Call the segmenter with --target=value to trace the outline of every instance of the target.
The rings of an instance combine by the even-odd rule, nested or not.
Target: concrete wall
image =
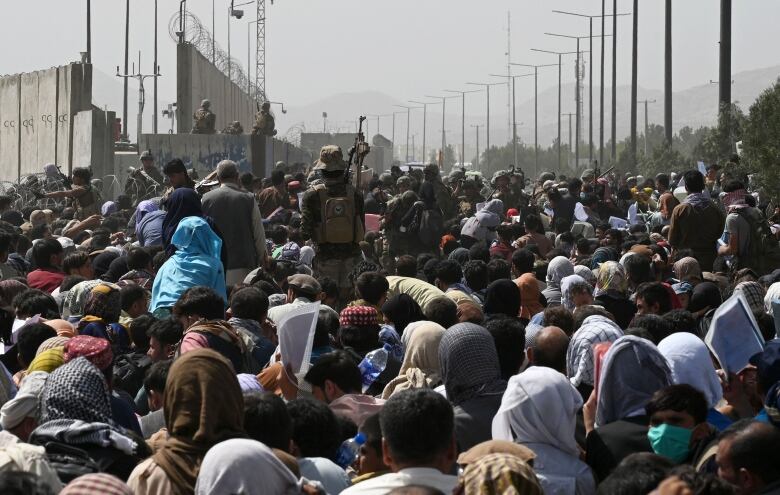
[[[42,172],[42,167],[47,163],[56,163],[69,172],[73,167],[71,154],[72,120],[75,114],[91,108],[91,65],[71,64],[66,66],[28,73],[11,75],[0,78],[0,176],[6,180],[15,180],[26,174]]]
[[[115,175],[114,163],[113,138],[110,124],[116,117],[114,112],[106,112],[94,106],[92,110],[78,112],[73,118],[72,163],[74,167],[92,166],[93,177],[102,178]]]
[[[254,115],[257,109],[254,100],[247,95],[246,88],[240,88],[218,69],[190,43],[177,44],[177,133],[190,133],[193,125],[193,114],[199,107],[202,100],[207,99],[211,102],[211,109],[216,115],[216,131],[220,131],[233,121],[240,121],[246,133],[251,132],[254,121]]]
[[[10,180],[18,178],[19,154],[20,120],[20,75],[0,77],[0,176],[4,180]]]
[[[161,167],[170,160],[177,158],[181,159],[188,168],[194,168],[202,177],[214,169],[219,162],[226,159],[235,160],[242,172],[253,171],[252,162],[252,148],[250,143],[251,135],[225,135],[221,134],[209,135],[187,134],[145,134],[141,136],[139,150],[150,150],[154,156],[156,165]]]
[[[312,159],[311,154],[289,143],[262,136],[242,135],[238,136],[221,134],[211,135],[185,134],[146,134],[141,136],[139,150],[151,150],[158,168],[174,158],[180,158],[188,168],[194,168],[202,178],[214,169],[219,162],[226,159],[235,160],[242,172],[251,172],[258,177],[268,177],[275,163],[280,160],[289,163],[303,162],[310,165]],[[127,157],[122,157],[121,167],[127,168]],[[138,166],[137,157],[132,166]]]

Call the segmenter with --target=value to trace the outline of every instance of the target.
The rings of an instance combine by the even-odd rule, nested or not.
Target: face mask
[[[693,430],[666,424],[650,428],[647,435],[654,452],[657,454],[668,458],[677,464],[683,462],[688,456],[690,450],[689,445]]]

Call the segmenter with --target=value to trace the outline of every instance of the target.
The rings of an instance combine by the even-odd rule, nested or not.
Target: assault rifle
[[[362,173],[363,162],[365,157],[370,151],[370,146],[366,141],[362,129],[363,123],[367,118],[364,116],[359,116],[359,127],[358,132],[355,137],[355,144],[349,149],[347,165],[345,172],[345,182],[349,184],[351,168],[357,154],[357,174],[355,180],[355,186],[357,190],[360,190],[360,185]]]

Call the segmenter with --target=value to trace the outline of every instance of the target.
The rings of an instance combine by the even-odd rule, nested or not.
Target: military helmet
[[[539,183],[543,183],[549,180],[555,180],[555,174],[551,172],[545,172],[539,175]]]
[[[339,146],[331,145],[322,146],[319,159],[315,162],[314,170],[337,171],[344,171],[346,168],[346,163],[343,158],[343,154],[342,150]]]
[[[464,178],[465,174],[463,170],[457,169],[453,169],[448,175],[447,180],[448,178],[448,182],[452,183]]]
[[[201,103],[201,107],[205,109],[207,109],[210,107],[211,103],[208,99],[203,99]]]
[[[141,153],[141,154],[139,158],[139,161],[150,160],[154,160],[153,154],[152,154],[150,150],[146,150]]]
[[[508,178],[511,176],[511,172],[508,170],[497,170],[493,175],[491,179],[491,184],[494,188],[496,185],[497,180],[504,177]]]

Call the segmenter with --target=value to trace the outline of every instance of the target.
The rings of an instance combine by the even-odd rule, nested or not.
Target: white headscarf
[[[566,377],[558,372],[546,367],[532,367],[521,373],[510,378],[499,409],[493,420],[492,427],[493,440],[507,440],[522,444],[531,443],[546,444],[557,448],[573,456],[579,455],[575,437],[576,414],[583,404],[580,394],[569,382]]]
[[[674,384],[687,384],[695,388],[704,394],[710,408],[715,407],[722,398],[722,388],[706,344],[698,337],[690,333],[680,332],[671,335],[662,340],[658,345],[658,349],[666,359],[670,367]]]
[[[300,256],[299,260],[300,264],[307,265],[305,266],[312,267],[312,262],[315,256],[315,252],[313,248],[309,246],[303,246],[300,250]]]
[[[576,274],[565,277],[561,280],[561,295],[562,293],[561,302],[562,306],[571,311],[575,310],[575,304],[573,298],[572,290],[575,285],[581,284],[589,287],[592,295],[592,287],[585,279]]]
[[[773,316],[772,301],[776,300],[780,300],[780,282],[775,282],[768,288],[764,297],[764,309],[766,313]]]
[[[267,493],[280,495],[301,493],[301,484],[286,466],[279,460],[270,448],[258,441],[247,439],[231,439],[219,443],[209,449],[201,464],[195,488],[195,495],[239,493],[250,495]]]
[[[622,337],[615,341],[605,355],[603,367],[598,385],[598,400],[595,423],[597,427],[626,418],[644,414],[645,406],[655,392],[672,384],[671,372],[665,358],[649,340],[630,335]]]
[[[49,373],[42,371],[36,371],[26,376],[23,380],[20,388],[15,397],[4,404],[0,410],[0,423],[5,431],[17,426],[27,417],[35,417],[37,412],[43,390]]]
[[[559,256],[552,259],[549,264],[547,269],[546,282],[549,288],[560,288],[560,285],[563,278],[574,274],[574,268],[570,260],[563,256]]]

